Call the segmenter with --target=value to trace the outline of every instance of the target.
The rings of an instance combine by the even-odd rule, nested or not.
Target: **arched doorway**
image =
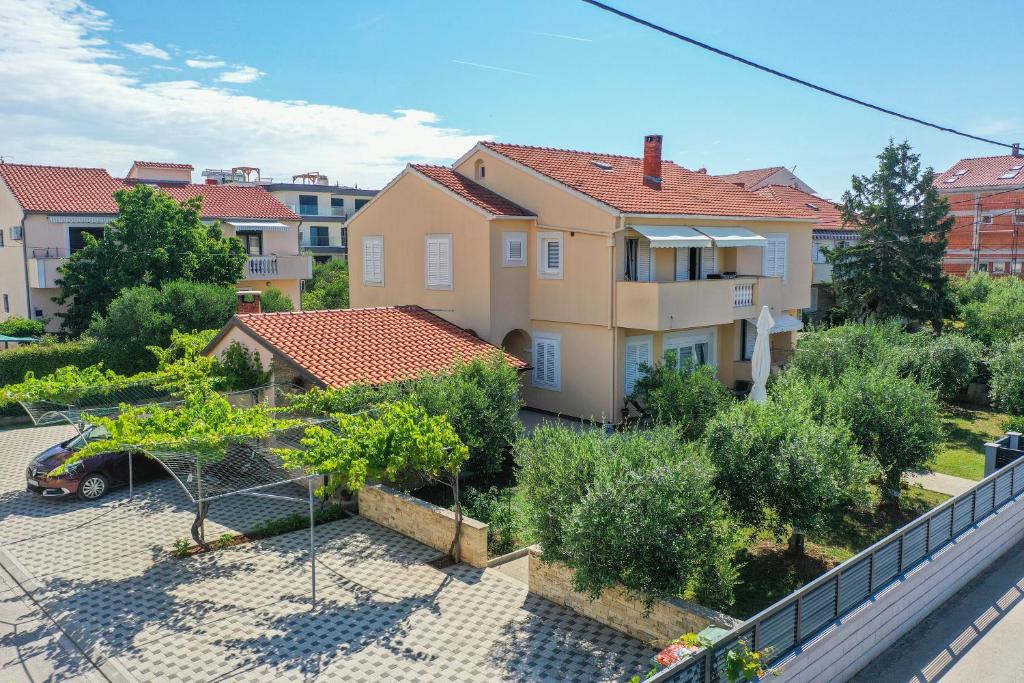
[[[501,347],[507,352],[515,357],[528,363],[532,363],[532,340],[529,334],[523,330],[519,329],[514,329],[505,335],[501,343]]]

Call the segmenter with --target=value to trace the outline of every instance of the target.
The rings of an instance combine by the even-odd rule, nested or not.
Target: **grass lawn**
[[[806,556],[795,556],[788,554],[785,540],[781,543],[770,535],[749,530],[748,544],[736,554],[736,563],[741,565],[739,582],[735,589],[736,603],[728,612],[734,617],[746,619],[788,595],[800,587],[949,498],[943,494],[912,487],[903,491],[900,509],[896,512],[875,506],[869,510],[848,510],[832,525],[836,530],[813,536],[807,541]]]
[[[947,433],[946,439],[941,446],[935,462],[932,468],[935,472],[976,480],[982,479],[984,475],[984,443],[1004,435],[1003,423],[1008,417],[1004,414],[981,409],[955,406],[948,408],[942,412],[942,420]]]

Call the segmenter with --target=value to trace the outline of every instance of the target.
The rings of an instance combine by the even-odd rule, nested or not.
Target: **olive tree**
[[[674,363],[659,363],[653,366],[641,367],[641,375],[630,398],[649,414],[655,424],[677,426],[682,437],[687,440],[696,439],[702,435],[708,421],[716,414],[733,402],[732,396],[722,383],[718,381],[712,368],[706,365],[693,367],[688,365],[681,370],[674,367]]]

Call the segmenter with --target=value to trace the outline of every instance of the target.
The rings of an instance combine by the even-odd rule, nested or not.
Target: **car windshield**
[[[89,442],[103,439],[109,437],[109,432],[103,427],[97,425],[88,428],[81,434],[72,438],[72,439],[65,443],[65,448],[72,451],[77,451],[81,449]]]

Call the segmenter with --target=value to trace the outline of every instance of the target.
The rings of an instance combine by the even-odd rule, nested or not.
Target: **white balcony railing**
[[[244,279],[256,280],[279,279],[285,280],[298,279],[306,279],[312,277],[312,257],[307,254],[297,254],[295,255],[262,255],[249,257],[247,264]]]
[[[331,207],[327,209],[322,209],[310,205],[290,204],[289,207],[294,213],[304,217],[349,217],[353,212],[344,207]]]
[[[276,276],[278,272],[278,262],[276,254],[271,256],[258,256],[250,257],[248,263],[248,271],[249,275],[263,277],[269,277]]]
[[[753,305],[754,301],[754,283],[736,283],[734,286],[734,307],[748,307]]]

